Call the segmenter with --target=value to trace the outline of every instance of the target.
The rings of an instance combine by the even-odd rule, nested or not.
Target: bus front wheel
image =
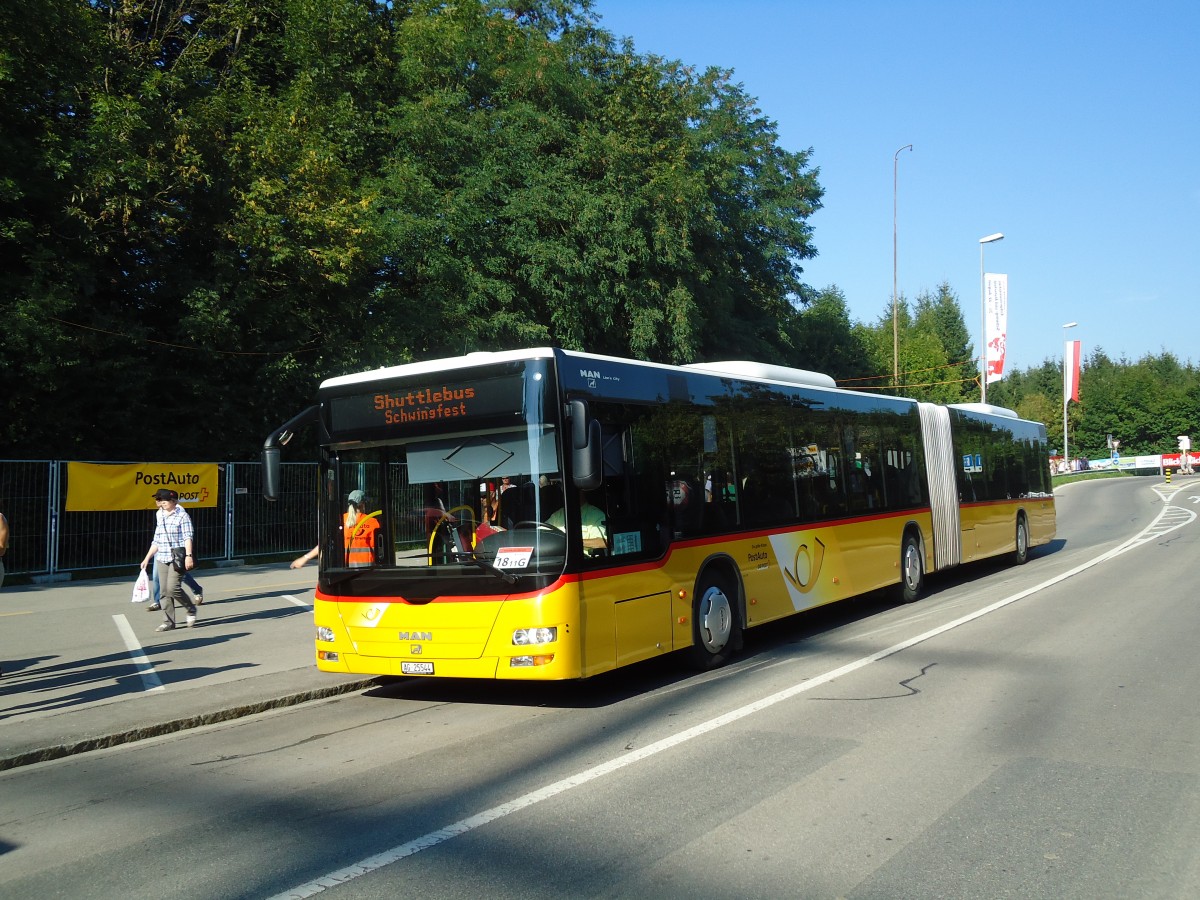
[[[721,579],[713,577],[703,582],[703,587],[694,594],[692,623],[693,643],[691,650],[691,659],[694,666],[703,671],[721,666],[729,660],[737,646],[740,627],[734,594]]]
[[[919,599],[923,586],[924,574],[920,543],[914,533],[910,532],[903,539],[900,564],[901,572],[901,580],[900,585],[902,602],[911,603]]]
[[[1015,565],[1022,565],[1027,562],[1029,555],[1029,544],[1028,525],[1026,519],[1022,516],[1018,516],[1016,528],[1015,543],[1015,548],[1013,556]]]

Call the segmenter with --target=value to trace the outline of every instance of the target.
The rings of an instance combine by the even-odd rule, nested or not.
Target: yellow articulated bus
[[[685,651],[702,669],[722,664],[740,648],[745,628],[891,585],[905,601],[917,600],[927,573],[1005,553],[1019,564],[1056,533],[1044,426],[980,403],[946,406],[840,390],[827,375],[747,362],[671,366],[546,348],[490,353],[402,365],[325,381],[315,404],[270,435],[264,445],[264,493],[278,495],[280,448],[300,426],[316,426],[320,461],[319,570],[315,603],[316,665],[328,672],[468,678],[580,679],[673,651]]]

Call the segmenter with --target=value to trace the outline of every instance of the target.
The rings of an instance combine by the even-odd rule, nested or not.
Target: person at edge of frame
[[[0,587],[2,587],[5,573],[4,564],[4,557],[7,553],[9,537],[9,528],[7,519],[1,511],[0,514]],[[0,674],[2,674],[2,668],[0,668]]]

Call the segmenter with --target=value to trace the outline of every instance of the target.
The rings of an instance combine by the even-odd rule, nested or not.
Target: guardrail
[[[154,526],[154,510],[67,511],[65,507],[68,465],[66,461],[0,460],[0,509],[9,523],[9,548],[4,558],[7,575],[32,575],[35,580],[67,578],[71,572],[136,566],[146,554]],[[196,530],[195,547],[197,560],[228,564],[241,559],[298,552],[311,548],[317,541],[317,467],[315,463],[283,463],[282,492],[279,502],[269,503],[262,497],[261,463],[219,463],[220,485],[216,507],[187,508]]]

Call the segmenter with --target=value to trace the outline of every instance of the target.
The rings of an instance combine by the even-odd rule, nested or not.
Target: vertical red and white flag
[[[985,278],[985,305],[986,379],[988,384],[1003,378],[1005,364],[1007,329],[1007,274],[986,273]]]
[[[1066,341],[1064,349],[1064,396],[1078,403],[1079,399],[1080,357],[1081,341],[1075,341]]]

